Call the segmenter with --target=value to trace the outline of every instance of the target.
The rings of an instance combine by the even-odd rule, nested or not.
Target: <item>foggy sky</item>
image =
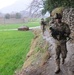
[[[25,10],[30,4],[33,0],[17,0],[15,3],[4,8],[0,9],[0,12],[5,13],[17,12]]]

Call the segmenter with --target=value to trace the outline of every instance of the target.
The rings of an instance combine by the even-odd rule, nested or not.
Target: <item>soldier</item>
[[[61,21],[62,17],[62,15],[57,13],[56,13],[53,18],[54,18],[54,22],[52,24],[51,22],[50,28],[52,36],[58,43],[56,43],[55,50],[56,54],[55,52],[56,58],[55,56],[56,60],[56,67],[57,65],[55,72],[55,73],[59,73],[60,71],[60,53],[62,56],[62,64],[64,64],[66,56],[67,56],[67,49],[66,45],[67,39],[68,38],[70,34],[70,30],[69,26],[65,23]]]
[[[44,34],[46,23],[42,17],[41,21],[41,25],[42,33]]]

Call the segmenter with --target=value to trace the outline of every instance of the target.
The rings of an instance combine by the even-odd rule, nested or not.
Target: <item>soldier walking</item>
[[[60,71],[60,53],[62,57],[62,64],[64,64],[65,60],[65,59],[67,56],[67,49],[66,45],[67,39],[68,38],[70,34],[70,30],[69,26],[65,23],[61,21],[62,17],[62,15],[57,13],[52,17],[54,18],[54,22],[50,24],[50,28],[52,36],[58,43],[56,43],[55,50],[56,54],[55,52],[55,56],[56,66],[57,66],[55,70],[55,73],[59,73]]]
[[[41,22],[41,27],[43,35],[44,35],[44,34],[46,23],[42,17]]]

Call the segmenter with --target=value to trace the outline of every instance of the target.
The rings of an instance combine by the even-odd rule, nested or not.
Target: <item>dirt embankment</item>
[[[48,52],[49,45],[47,41],[42,38],[41,31],[40,29],[38,30],[39,29],[35,30],[37,29],[33,30],[33,32],[35,36],[31,43],[31,47],[29,52],[26,57],[26,60],[21,70],[21,71],[18,72],[17,70],[16,75],[40,75],[41,73],[41,71],[43,67],[43,65],[45,65],[47,61],[50,57],[49,50]]]

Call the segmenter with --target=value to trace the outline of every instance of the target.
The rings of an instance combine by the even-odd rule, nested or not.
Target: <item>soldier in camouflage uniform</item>
[[[52,36],[55,40],[57,40],[58,43],[56,43],[55,50],[56,54],[55,52],[56,58],[55,56],[56,60],[56,64],[57,66],[55,72],[55,73],[59,73],[60,71],[60,53],[62,56],[62,64],[64,64],[66,56],[67,56],[67,49],[66,45],[67,39],[68,38],[70,34],[70,30],[69,26],[65,23],[61,21],[62,17],[62,15],[57,13],[56,13],[54,17],[53,16],[54,20],[54,23],[50,23],[50,28]]]
[[[44,35],[44,34],[46,23],[42,17],[41,22],[41,27],[43,35]]]

